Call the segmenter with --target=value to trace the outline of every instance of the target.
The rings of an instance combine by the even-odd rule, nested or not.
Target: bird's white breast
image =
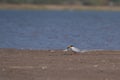
[[[75,47],[71,47],[71,50],[75,52],[80,52],[80,49],[79,49]]]

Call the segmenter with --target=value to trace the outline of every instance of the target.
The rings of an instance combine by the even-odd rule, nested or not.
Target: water
[[[0,48],[8,48],[27,49],[64,49],[69,45],[71,44],[81,49],[96,49],[115,50],[120,50],[120,12],[104,11],[47,11],[27,10],[29,11],[21,10],[0,10]]]

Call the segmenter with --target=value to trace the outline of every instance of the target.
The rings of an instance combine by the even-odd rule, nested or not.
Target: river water
[[[53,11],[45,10],[0,10],[0,48],[8,48],[27,49],[65,49],[67,46],[72,44],[73,45],[81,49],[95,49],[114,50],[120,50],[120,12],[104,11],[57,11],[51,10]]]

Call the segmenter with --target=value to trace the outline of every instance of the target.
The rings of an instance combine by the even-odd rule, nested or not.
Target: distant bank
[[[21,9],[28,10],[97,10],[112,11],[120,11],[120,7],[118,6],[88,6],[74,5],[41,5],[27,4],[0,4],[0,9],[16,9],[23,10]]]

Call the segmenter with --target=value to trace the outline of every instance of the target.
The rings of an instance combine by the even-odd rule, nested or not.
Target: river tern
[[[70,45],[67,47],[68,48],[63,51],[72,51],[76,53],[81,51],[80,50],[80,49],[77,48],[72,45]]]

